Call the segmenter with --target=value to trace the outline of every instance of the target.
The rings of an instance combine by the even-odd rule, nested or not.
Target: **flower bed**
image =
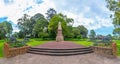
[[[31,46],[25,46],[17,48],[10,48],[9,44],[7,43],[5,43],[4,46],[4,56],[8,58],[8,57],[12,57],[22,54],[26,53],[27,51],[30,47]]]

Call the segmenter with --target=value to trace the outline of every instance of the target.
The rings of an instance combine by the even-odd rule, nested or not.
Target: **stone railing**
[[[94,51],[94,53],[104,56],[109,57],[116,57],[117,55],[116,43],[112,43],[112,46],[111,47],[107,47],[95,46],[92,47]]]
[[[30,47],[31,46],[25,46],[17,48],[10,48],[8,43],[4,43],[4,56],[7,57],[7,58],[16,56],[22,54],[26,53],[27,51]]]

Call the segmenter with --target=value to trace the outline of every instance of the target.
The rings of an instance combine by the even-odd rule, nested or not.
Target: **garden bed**
[[[26,53],[30,47],[31,46],[26,46],[15,48],[10,48],[9,44],[8,43],[4,43],[4,56],[8,58],[8,57],[12,57],[22,54]]]

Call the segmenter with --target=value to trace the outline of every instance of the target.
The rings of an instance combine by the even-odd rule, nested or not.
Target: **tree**
[[[0,39],[5,38],[5,31],[2,23],[0,23]]]
[[[81,37],[80,31],[77,27],[73,27],[74,38],[81,38],[80,35]]]
[[[62,29],[64,37],[65,36],[69,35],[68,34],[67,25],[66,21],[63,16],[62,14],[57,14],[53,16],[50,21],[48,27],[49,32],[51,36],[51,37],[55,38],[56,36],[58,25],[59,22],[61,22]]]
[[[38,13],[36,14],[29,19],[33,22],[34,25],[36,23],[39,18],[44,17],[41,13]]]
[[[10,22],[5,21],[1,24],[3,24],[6,35],[6,36],[10,37],[10,33],[11,34],[13,30],[12,25]]]
[[[120,32],[120,0],[106,0],[107,4],[107,8],[114,13],[115,14],[113,14],[110,16],[113,20],[113,24],[115,28],[114,30],[114,34],[115,33],[119,34],[119,35],[118,35],[120,39],[120,35],[119,30]]]
[[[47,10],[46,16],[47,14],[47,19],[49,20],[56,14],[58,13],[52,8],[48,9],[50,10]]]
[[[113,34],[119,37],[116,38],[119,39],[120,39],[120,28],[116,28],[113,30]]]
[[[87,38],[88,31],[87,28],[86,29],[83,25],[79,25],[77,28],[79,29],[81,37],[83,38]]]
[[[44,37],[44,35],[42,35],[44,31],[44,34],[48,33],[47,32],[48,22],[42,14],[40,17],[39,15],[39,18],[34,25],[34,26],[33,30],[36,37]]]
[[[20,38],[24,38],[25,36],[23,31],[19,31],[18,34],[19,39]]]
[[[94,30],[90,30],[90,35],[89,36],[90,40],[94,40],[96,35],[95,31]]]
[[[0,24],[0,31],[1,29],[0,34],[0,40],[1,38],[10,37],[11,32],[12,34],[13,27],[12,29],[12,24],[10,22],[6,21],[5,21],[1,23]]]
[[[73,26],[74,22],[74,19],[70,18],[67,18],[66,21],[68,25]]]
[[[20,31],[22,31],[24,35],[24,37],[27,35],[32,35],[33,22],[31,21],[29,15],[25,14],[24,15],[23,17],[18,19],[18,24],[17,22],[19,29],[20,27]]]
[[[113,38],[111,34],[108,34],[107,36],[111,41],[112,39]]]

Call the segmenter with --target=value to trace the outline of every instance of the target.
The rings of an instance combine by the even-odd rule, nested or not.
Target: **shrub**
[[[95,46],[110,46],[110,45],[112,42],[111,38],[107,36],[102,37],[101,39],[97,39],[93,41]]]
[[[19,47],[26,46],[26,42],[30,39],[26,38],[22,41],[18,41],[13,35],[12,37],[10,37],[8,42],[10,45],[10,47]]]

